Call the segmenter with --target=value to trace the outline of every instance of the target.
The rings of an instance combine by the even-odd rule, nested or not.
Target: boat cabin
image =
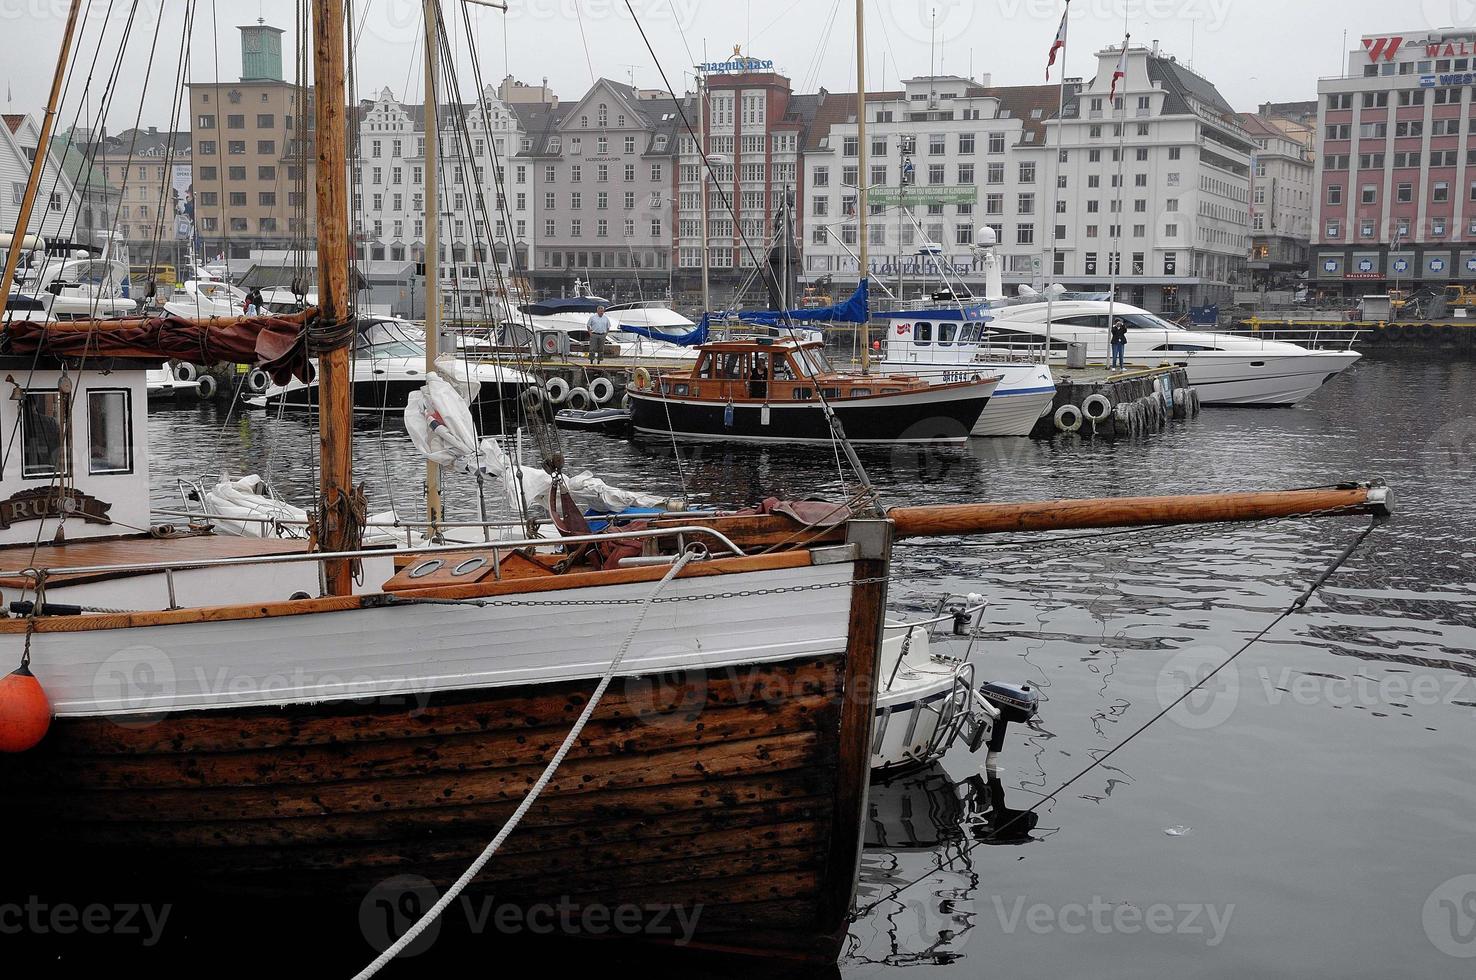
[[[60,530],[66,539],[115,536],[150,527],[150,485],[147,448],[147,370],[160,367],[163,362],[109,360],[106,370],[68,368],[51,358],[27,356],[0,356],[0,378],[5,384],[0,399],[0,422],[5,438],[0,453],[0,545],[53,541]]]
[[[869,376],[841,374],[831,364],[820,342],[772,341],[762,338],[703,344],[691,372],[661,375],[661,391],[665,396],[738,401],[806,401],[815,399],[818,390],[826,399],[864,397],[881,394],[894,394],[926,383],[904,376]]]

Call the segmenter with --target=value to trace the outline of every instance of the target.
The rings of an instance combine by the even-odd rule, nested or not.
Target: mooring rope
[[[688,563],[702,554],[701,549],[683,552],[643,601],[636,618],[581,714],[523,801],[479,856],[436,903],[395,942],[388,947],[370,964],[356,976],[354,980],[367,980],[379,973],[382,968],[419,937],[424,930],[440,916],[481,871],[531,808],[579,737],[598,705],[641,628],[648,612],[657,597]]]
[[[1301,611],[1309,600],[1356,551],[1384,519],[1376,516],[1290,604],[1233,653],[1123,739],[1052,791],[1044,795],[1029,808],[1018,812],[1008,821],[993,830],[992,839],[996,839],[1001,832],[1050,801],[1100,766],[1199,690],[1265,637],[1279,624],[1295,613]],[[928,878],[930,874],[903,883],[866,906],[852,911],[849,921],[856,922],[887,901],[894,899],[904,891]],[[985,841],[981,838],[962,853],[967,854]]]

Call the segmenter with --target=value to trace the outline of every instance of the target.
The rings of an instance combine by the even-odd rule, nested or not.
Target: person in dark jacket
[[[1125,370],[1125,351],[1127,339],[1127,325],[1121,317],[1113,317],[1110,333],[1111,369],[1116,370]]]

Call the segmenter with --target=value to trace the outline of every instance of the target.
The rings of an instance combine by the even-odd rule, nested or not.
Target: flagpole
[[[1123,108],[1119,124],[1119,132],[1116,205],[1117,233],[1113,240],[1114,251],[1109,257],[1109,305],[1107,325],[1110,334],[1113,323],[1116,293],[1120,271],[1122,234],[1125,218],[1123,210],[1123,194],[1125,159],[1125,146],[1127,119],[1126,60],[1131,35],[1126,33],[1119,64],[1122,71],[1123,94],[1122,92]]]
[[[1047,299],[1044,364],[1050,367],[1054,294],[1051,288],[1059,242],[1056,233],[1060,190],[1059,185],[1060,157],[1065,145],[1064,114],[1067,75],[1065,61],[1069,23],[1069,6],[1070,0],[1066,0],[1066,6],[1057,38],[1062,54],[1059,85],[1057,122],[1058,144],[1052,158],[1055,162],[1050,165],[1051,201],[1048,217],[1050,224],[1049,268],[1043,269],[1042,282]],[[1052,60],[1057,46],[1053,43]]]

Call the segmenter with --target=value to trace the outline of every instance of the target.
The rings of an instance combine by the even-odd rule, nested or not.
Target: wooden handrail
[[[990,533],[1267,520],[1287,517],[1358,513],[1386,516],[1393,512],[1392,492],[1380,482],[1320,489],[1157,497],[1134,497],[985,504],[968,504],[893,508],[888,511],[899,538]]]

